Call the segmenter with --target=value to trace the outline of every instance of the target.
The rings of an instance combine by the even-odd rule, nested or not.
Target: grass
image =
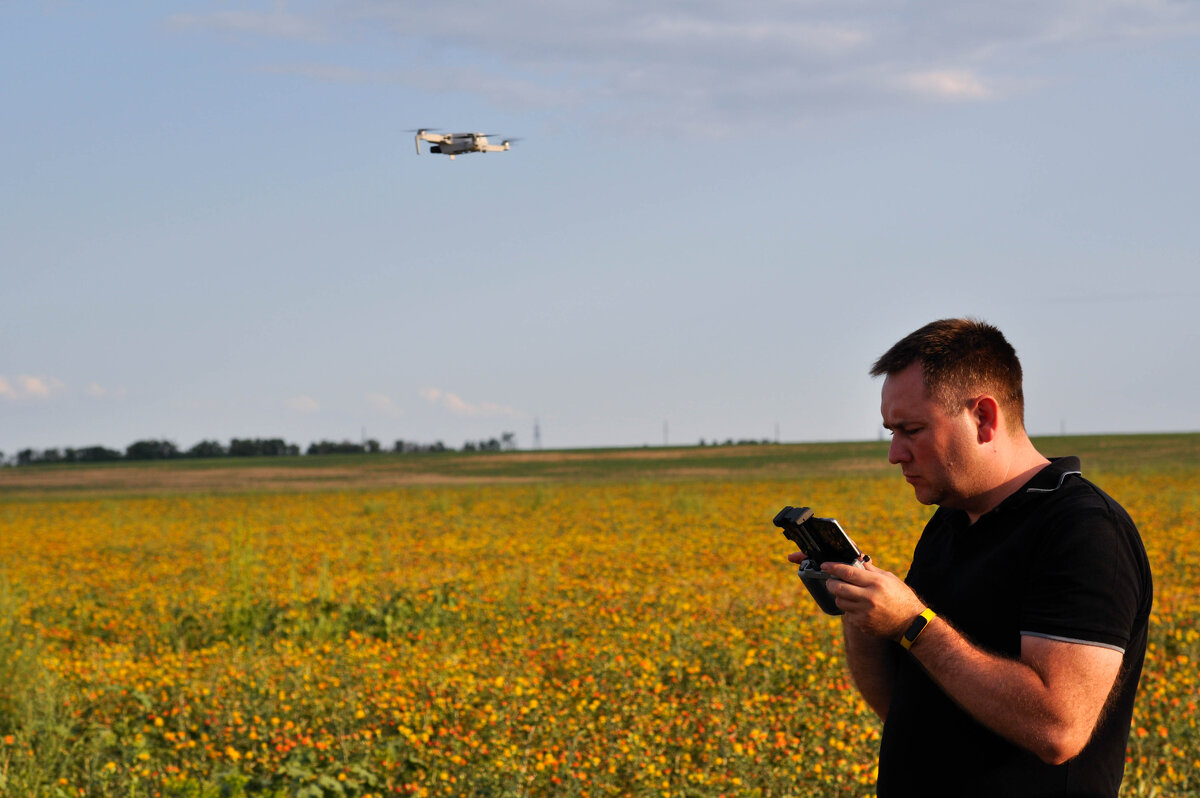
[[[722,479],[749,480],[794,480],[850,474],[883,474],[889,470],[886,441],[793,444],[498,452],[303,456],[280,458],[230,458],[91,464],[60,464],[0,469],[0,499],[48,496],[149,495],[167,493],[369,489],[420,484],[452,484],[508,481],[554,483],[613,481],[673,482]],[[1081,456],[1086,474],[1188,469],[1200,466],[1200,433],[1044,437],[1034,441],[1048,455],[1075,454]]]

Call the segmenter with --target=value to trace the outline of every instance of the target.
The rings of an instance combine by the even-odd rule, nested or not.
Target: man
[[[998,329],[973,319],[933,322],[901,340],[876,362],[871,375],[884,377],[881,407],[884,425],[893,435],[888,461],[899,466],[920,502],[939,506],[925,527],[905,581],[869,562],[862,568],[827,563],[830,589],[842,611],[848,664],[857,687],[883,722],[877,789],[879,796],[1117,796],[1124,766],[1134,698],[1143,663],[1152,593],[1150,569],[1136,528],[1121,506],[1081,476],[1078,458],[1046,459],[1034,448],[1024,428],[1021,366],[1013,349]]]

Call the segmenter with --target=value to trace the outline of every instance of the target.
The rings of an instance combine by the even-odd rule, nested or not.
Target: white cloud
[[[403,410],[393,402],[391,398],[381,393],[367,393],[366,399],[369,406],[380,413],[387,416],[394,417],[399,417],[404,414]]]
[[[386,84],[412,87],[428,92],[484,95],[497,105],[517,109],[562,108],[579,104],[579,92],[568,87],[543,84],[536,79],[498,73],[492,69],[470,64],[419,66],[396,70],[372,70],[337,64],[313,62],[275,63],[264,67],[262,71],[273,74],[295,76],[325,83],[368,84]]]
[[[296,64],[276,64],[263,68],[268,73],[300,76],[322,82],[347,83],[370,83],[391,82],[397,78],[387,73],[365,70],[345,65],[313,63],[298,63]]]
[[[23,375],[17,377],[17,381],[20,388],[25,394],[40,398],[45,398],[49,396],[54,388],[62,385],[58,381],[41,377]]]
[[[962,100],[989,100],[995,93],[980,76],[966,70],[949,70],[939,71],[935,70],[904,75],[897,79],[897,84],[915,94],[937,100],[957,101]]]
[[[109,388],[102,385],[97,382],[93,381],[85,388],[84,393],[91,398],[102,399],[106,398],[117,399],[125,396],[126,392],[124,388]]]
[[[180,30],[196,29],[279,38],[318,41],[324,38],[325,25],[318,19],[289,11],[285,3],[279,2],[269,11],[226,10],[202,14],[181,13],[173,15],[166,20],[169,27]]]
[[[285,402],[285,406],[291,411],[304,414],[312,414],[320,411],[320,403],[315,399],[307,395],[299,395],[288,398]]]
[[[173,27],[242,33],[301,41],[310,48],[292,63],[260,68],[320,81],[394,83],[434,94],[467,93],[504,109],[588,113],[595,122],[643,133],[684,128],[710,136],[743,135],[750,125],[792,130],[827,115],[896,103],[991,101],[1040,85],[1038,65],[1077,50],[1200,33],[1200,4],[1158,0],[1002,0],[994,3],[963,3],[958,0],[767,1],[750,5],[720,0],[668,5],[619,0],[550,4],[531,2],[397,3],[392,0],[342,0],[329,3],[280,3],[266,10],[222,10],[171,17]],[[394,39],[393,56],[384,70],[348,54],[312,47],[309,43],[377,39],[380,35]]]
[[[19,375],[10,380],[4,376],[0,376],[0,398],[12,400],[30,399],[35,400],[47,399],[52,395],[62,392],[66,386],[62,381],[56,378],[30,375]]]
[[[818,21],[769,19],[722,19],[660,13],[630,31],[631,40],[657,46],[683,47],[690,51],[698,50],[698,45],[717,50],[735,51],[741,48],[778,48],[802,58],[814,55],[823,57],[847,55],[863,48],[873,37],[865,30],[856,26]]]
[[[490,402],[467,402],[455,394],[435,388],[425,388],[420,392],[422,397],[432,404],[443,407],[458,415],[481,417],[505,416],[518,417],[526,415],[515,409]]]

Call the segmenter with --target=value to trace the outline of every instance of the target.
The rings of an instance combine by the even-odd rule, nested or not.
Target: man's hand
[[[828,590],[835,598],[838,607],[845,613],[844,620],[867,634],[897,641],[926,606],[905,582],[891,572],[878,568],[867,560],[860,568],[841,563],[825,562],[821,569],[835,578],[826,583]]]

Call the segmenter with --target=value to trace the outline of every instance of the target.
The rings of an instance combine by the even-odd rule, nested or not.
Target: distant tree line
[[[134,442],[121,451],[101,446],[93,446],[77,449],[73,448],[36,450],[27,448],[18,452],[15,459],[17,465],[64,463],[89,463],[119,461],[137,461],[200,458],[270,456],[282,456],[299,455],[300,448],[279,438],[265,439],[243,439],[233,438],[227,446],[215,440],[203,440],[186,450],[179,449],[175,443],[169,440],[147,439]]]
[[[743,439],[735,440],[729,438],[722,442],[715,439],[707,443],[705,439],[700,438],[698,445],[702,447],[707,446],[734,446],[757,445],[773,445],[779,442],[767,439]]]
[[[473,441],[464,442],[463,451],[510,451],[516,449],[515,437],[514,433],[506,432],[501,435],[500,439],[492,438],[487,440]]]
[[[94,463],[120,461],[140,461],[237,457],[276,457],[301,456],[301,448],[280,438],[260,439],[234,439],[226,446],[215,440],[204,440],[185,450],[179,448],[170,440],[147,439],[134,442],[121,451],[101,446],[38,450],[27,448],[19,451],[11,463],[19,466],[64,463]],[[375,454],[385,452],[378,440],[370,439],[358,443],[347,441],[338,442],[325,440],[312,443],[302,453],[309,456],[336,454]],[[505,432],[499,438],[465,442],[462,448],[464,452],[516,450],[515,433]],[[451,451],[441,440],[429,444],[396,439],[389,452],[396,454],[418,454]],[[10,464],[1,451],[0,464]]]

